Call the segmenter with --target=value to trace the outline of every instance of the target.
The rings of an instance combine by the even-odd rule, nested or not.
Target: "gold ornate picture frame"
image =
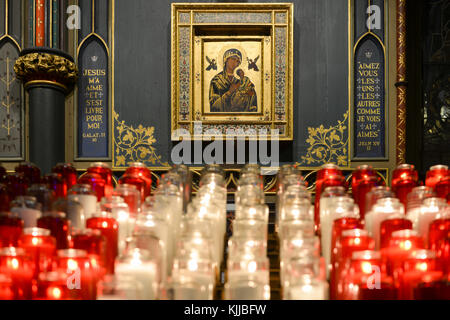
[[[269,138],[272,129],[277,129],[279,140],[293,140],[293,3],[250,4],[244,3],[200,4],[173,3],[172,8],[171,59],[171,106],[172,116],[171,124],[172,140],[180,140],[180,129],[185,129],[193,139],[201,139],[211,135],[209,131],[214,130],[216,138],[230,132],[237,136],[246,135],[250,132],[267,132]]]

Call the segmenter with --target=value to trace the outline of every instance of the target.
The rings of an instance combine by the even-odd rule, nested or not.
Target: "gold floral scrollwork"
[[[157,141],[154,136],[155,127],[145,127],[140,125],[136,128],[130,125],[127,125],[124,120],[119,120],[119,114],[113,111],[114,123],[114,144],[115,148],[114,165],[116,167],[125,167],[133,162],[142,162],[153,166],[157,165],[165,167],[169,167],[169,163],[161,161],[161,156],[157,155],[157,151],[154,145]]]
[[[44,53],[29,53],[18,58],[14,66],[14,70],[18,79],[22,80],[27,87],[27,83],[42,81],[50,81],[65,87],[68,91],[73,87],[78,77],[78,70],[76,64],[69,60],[59,55]]]
[[[348,132],[347,128],[348,110],[344,115],[344,120],[338,120],[338,124],[330,127],[326,129],[323,125],[317,128],[308,127],[309,138],[306,141],[309,145],[306,156],[301,157],[302,161],[297,165],[321,165],[327,163],[335,163],[340,166],[348,166]]]

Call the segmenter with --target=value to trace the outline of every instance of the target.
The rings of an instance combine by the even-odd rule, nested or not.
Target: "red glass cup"
[[[71,237],[71,248],[85,250],[88,254],[91,259],[91,263],[95,268],[96,266],[99,279],[103,277],[106,272],[105,268],[108,264],[108,260],[106,242],[106,238],[102,235],[100,230],[94,229],[85,229],[83,230],[73,230]]]
[[[39,274],[39,278],[37,282],[37,289],[34,293],[33,300],[82,300],[81,290],[69,289],[67,279],[68,281],[68,276],[67,272],[62,270],[58,270]]]
[[[95,173],[91,172],[88,172],[80,176],[78,180],[78,184],[86,184],[91,186],[92,190],[96,193],[97,199],[97,201],[101,201],[101,200],[105,195],[105,188],[106,184],[105,181],[100,174]]]
[[[444,280],[432,281],[425,281],[418,284],[414,291],[414,300],[449,300],[450,296],[450,282],[445,279]]]
[[[385,248],[389,246],[389,241],[391,237],[392,233],[399,230],[412,229],[413,226],[410,220],[405,218],[404,215],[397,214],[393,214],[387,219],[382,222],[380,226],[380,248]]]
[[[138,191],[139,191],[140,199],[140,200],[142,204],[145,200],[144,194],[146,193],[146,182],[140,177],[134,173],[126,173],[119,179],[118,183],[121,184],[131,185],[135,186]]]
[[[111,196],[112,191],[114,187],[114,184],[112,171],[109,165],[105,163],[101,162],[96,162],[91,164],[89,168],[87,170],[88,173],[94,173],[98,174],[102,177],[105,182],[105,192],[104,196],[108,197]]]
[[[20,248],[10,247],[0,249],[0,273],[8,276],[12,281],[12,288],[14,299],[24,300],[30,300],[32,297],[32,290],[33,268],[32,262],[28,258],[24,250]]]
[[[63,179],[66,183],[67,187],[67,190],[70,190],[77,182],[77,172],[74,166],[70,163],[60,163],[53,167],[51,172],[60,174],[63,178]]]
[[[46,184],[33,184],[27,191],[27,195],[35,197],[38,202],[41,203],[42,207],[42,211],[47,211],[51,210],[52,205],[55,199],[55,192],[52,190],[48,188]]]
[[[39,184],[41,181],[41,171],[39,167],[38,167],[34,164],[30,162],[22,162],[17,166],[15,167],[15,171],[19,173],[23,173],[26,178],[30,184]]]
[[[93,217],[87,220],[86,226],[87,228],[100,230],[101,234],[105,237],[106,243],[106,257],[105,266],[107,274],[114,274],[114,268],[115,260],[118,254],[118,222],[112,217],[110,213],[106,212],[99,212],[95,213]]]
[[[0,273],[0,300],[13,300],[14,298],[13,285],[11,278],[5,275]]]
[[[436,262],[439,269],[443,271],[445,275],[447,275],[449,282],[450,280],[450,236],[448,233],[447,235],[438,241],[437,242],[435,246],[436,258]]]
[[[5,179],[5,183],[8,189],[9,194],[11,199],[13,199],[18,196],[22,196],[26,195],[27,189],[28,189],[30,185],[28,180],[23,173],[14,173],[6,175]]]
[[[414,292],[420,283],[437,281],[442,279],[443,275],[442,271],[436,270],[436,257],[435,252],[427,250],[415,250],[410,252],[410,253],[403,265],[403,269],[399,277],[399,299],[404,300],[414,300]]]
[[[395,299],[397,295],[397,291],[394,285],[393,279],[386,274],[385,266],[378,251],[365,250],[353,252],[350,262],[347,265],[346,270],[340,282],[340,299],[351,300],[380,300],[385,299],[390,300]]]
[[[113,192],[113,196],[118,196],[124,199],[124,202],[128,205],[130,212],[131,215],[134,216],[140,211],[141,197],[141,196],[138,190],[135,185],[125,184],[121,184],[119,183],[116,187]]]
[[[426,177],[425,184],[426,186],[434,189],[436,184],[443,178],[450,175],[449,174],[448,166],[444,165],[436,165],[431,167],[430,168],[426,173]]]
[[[98,279],[97,276],[86,251],[77,249],[66,249],[64,250],[58,250],[57,255],[57,269],[67,273],[67,285],[70,290],[79,290],[80,297],[84,300],[96,300],[97,294],[97,283]]]
[[[380,186],[384,186],[384,181],[378,176],[369,176],[367,177],[363,177],[358,183],[355,187],[356,195],[354,192],[353,196],[355,200],[359,207],[360,217],[361,221],[365,221],[364,220],[366,209],[366,197],[369,192],[375,187]]]
[[[361,229],[352,229],[348,230],[344,230],[341,236],[337,239],[335,248],[332,252],[331,259],[330,286],[330,299],[334,300],[339,296],[337,289],[337,282],[342,276],[343,269],[351,259],[353,252],[365,250],[373,250],[375,246],[374,240],[368,236],[368,231]]]
[[[342,232],[346,230],[357,229],[362,229],[363,227],[359,219],[352,217],[345,217],[334,220],[332,229],[332,233],[331,252],[334,252],[336,247],[337,239],[342,236]]]
[[[138,162],[133,162],[135,163],[131,163],[130,167],[125,171],[125,174],[130,174],[135,175],[139,177],[144,180],[145,184],[145,188],[142,197],[142,201],[144,201],[146,197],[150,196],[151,194],[152,182],[152,175],[150,169],[148,169],[145,165],[145,164]]]
[[[445,176],[447,177],[443,177],[440,181],[436,183],[435,188],[435,190],[437,197],[441,198],[446,199],[447,203],[450,204],[450,176]]]
[[[357,197],[358,186],[359,182],[370,177],[377,176],[377,174],[373,167],[369,165],[359,165],[353,172],[351,181],[352,193],[354,197]]]
[[[0,212],[0,247],[7,247],[11,246],[14,247],[18,246],[18,241],[22,233],[24,223],[22,219],[19,218],[17,214],[9,212]]]
[[[409,229],[399,230],[392,233],[389,242],[388,247],[381,249],[381,252],[383,260],[386,264],[387,270],[388,275],[393,276],[394,280],[398,279],[399,273],[401,273],[404,261],[406,260],[411,252],[418,249],[424,249],[424,245],[423,238],[419,236],[417,232]]]
[[[55,198],[65,198],[67,195],[67,186],[66,182],[63,178],[63,176],[57,173],[53,173],[44,176],[43,181],[48,187],[49,189],[53,190],[55,194]]]
[[[10,206],[11,198],[6,185],[2,184],[0,184],[0,211],[8,211],[10,210]]]
[[[46,211],[42,217],[38,219],[37,224],[38,228],[41,228],[50,230],[50,235],[56,239],[56,249],[65,249],[69,248],[69,241],[70,221],[66,217],[66,212],[50,211]]]
[[[56,251],[56,239],[50,235],[50,230],[39,228],[25,228],[18,242],[20,248],[24,249],[26,254],[30,257],[33,262],[33,279],[38,279],[39,272],[44,272],[51,271],[53,261]]]
[[[418,172],[415,170],[414,165],[407,164],[404,164],[397,166],[393,173],[392,184],[392,189],[401,202],[406,206],[407,202],[407,196],[411,191],[415,187],[418,185]]]
[[[439,242],[440,241],[450,237],[450,217],[447,218],[437,219],[433,221],[430,225],[429,232],[429,236],[428,240],[429,240],[428,246],[430,250],[436,250]]]

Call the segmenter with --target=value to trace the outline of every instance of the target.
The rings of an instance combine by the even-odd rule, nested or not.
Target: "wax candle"
[[[438,245],[439,241],[445,240],[446,238],[450,238],[450,215],[443,215],[443,216],[435,220],[430,224],[428,242],[428,247],[432,250],[436,250]]]
[[[0,273],[9,276],[12,282],[12,288],[14,299],[27,300],[32,298],[32,288],[33,266],[31,262],[25,254],[24,250],[20,248],[10,247],[0,248]]]
[[[18,244],[18,239],[22,233],[23,225],[24,225],[23,221],[16,213],[10,212],[0,212],[0,247],[7,247],[11,246],[16,247]]]
[[[106,262],[105,266],[107,274],[114,274],[114,266],[115,260],[118,254],[118,222],[112,217],[110,213],[106,212],[96,212],[93,217],[89,218],[86,223],[86,227],[88,228],[100,230],[101,234],[105,237],[106,243]]]
[[[54,167],[53,167],[51,172],[60,174],[65,182],[67,186],[67,190],[69,190],[76,184],[77,180],[77,173],[75,167],[70,163],[59,163]]]
[[[435,194],[432,188],[424,186],[420,186],[412,189],[412,191],[408,194],[407,199],[406,212],[408,220],[409,218],[413,222],[413,226],[417,225],[419,216],[421,212],[421,207],[424,200],[428,198],[435,197]]]
[[[31,196],[18,196],[11,204],[11,212],[16,214],[23,220],[24,224],[24,228],[31,228],[37,226],[37,221],[40,217],[42,213],[41,212],[42,205],[38,203],[36,198]]]
[[[446,199],[447,203],[450,204],[450,178],[449,176],[445,176],[447,177],[442,178],[435,186],[436,195],[441,198]]]
[[[324,186],[323,188],[323,183],[324,179],[330,176],[342,176],[342,171],[334,164],[328,163],[330,164],[324,164],[321,168],[317,173],[316,182],[316,188],[315,207],[315,211],[314,215],[316,220],[316,228],[317,226],[317,220],[320,220],[320,198],[322,193],[325,188]]]
[[[429,198],[424,200],[422,205],[421,210],[417,218],[417,220],[413,225],[414,228],[424,240],[427,245],[428,242],[428,234],[430,225],[432,221],[439,218],[446,213],[447,208],[447,204],[445,200],[440,198]]]
[[[37,279],[40,272],[50,271],[53,260],[53,258],[56,252],[56,239],[50,235],[50,230],[46,229],[38,228],[25,228],[21,236],[18,241],[19,247],[24,249],[26,254],[29,256],[34,263],[33,267],[34,271],[33,275],[34,279]]]
[[[142,300],[154,300],[159,298],[159,288],[157,278],[157,264],[150,258],[150,254],[146,250],[135,248],[130,250],[117,261],[115,269],[117,281],[120,282],[129,277],[137,283],[142,285],[141,296],[137,299]]]
[[[69,247],[69,243],[70,221],[66,217],[65,212],[52,211],[48,211],[43,213],[43,217],[39,218],[37,224],[38,228],[41,228],[50,230],[50,235],[56,239],[56,249],[66,249]]]
[[[355,201],[358,205],[360,210],[360,220],[364,220],[365,215],[366,211],[366,196],[374,187],[378,186],[382,186],[385,182],[378,176],[371,176],[360,180],[357,186],[358,189],[356,199],[354,195]]]
[[[390,216],[394,214],[398,215],[399,214],[404,215],[404,208],[398,199],[394,198],[383,198],[379,199],[370,212],[366,214],[365,218],[365,222],[366,230],[368,230],[370,236],[374,238],[375,242],[375,248],[377,251],[380,247],[381,238],[380,235],[380,224]]]
[[[426,186],[434,189],[437,183],[443,178],[449,175],[448,166],[444,165],[434,165],[427,171],[426,176],[425,184]]]
[[[97,210],[97,197],[95,193],[89,184],[77,184],[69,191],[68,200],[70,200],[78,202],[83,206],[84,216],[86,220],[90,218]]]
[[[373,206],[375,205],[378,200],[378,199],[385,198],[394,198],[395,194],[391,191],[389,187],[383,186],[379,186],[377,187],[373,187],[366,195],[366,202],[365,214],[366,214],[371,211]],[[365,224],[368,231],[371,227],[367,225],[368,222],[366,218],[365,220]]]
[[[408,219],[405,218],[403,214],[392,214],[385,220],[381,223],[380,228],[380,248],[384,248],[388,246],[390,238],[393,232],[400,230],[408,229],[412,229],[412,222]]]

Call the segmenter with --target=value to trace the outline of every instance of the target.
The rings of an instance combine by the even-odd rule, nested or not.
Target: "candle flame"
[[[416,266],[417,269],[421,271],[427,271],[428,267],[427,269],[428,266],[426,262],[421,262],[423,263],[418,263]]]
[[[72,270],[76,270],[78,268],[78,264],[75,260],[71,259],[70,258],[67,262],[68,269]]]
[[[32,240],[32,244],[36,246],[37,244],[38,246],[39,241],[40,240],[36,237],[33,237]]]
[[[56,287],[51,287],[48,289],[49,293],[47,294],[55,299],[60,299],[62,295],[62,293],[60,289]]]
[[[370,262],[363,262],[361,265],[362,271],[367,274],[371,274],[372,272],[372,266]]]

